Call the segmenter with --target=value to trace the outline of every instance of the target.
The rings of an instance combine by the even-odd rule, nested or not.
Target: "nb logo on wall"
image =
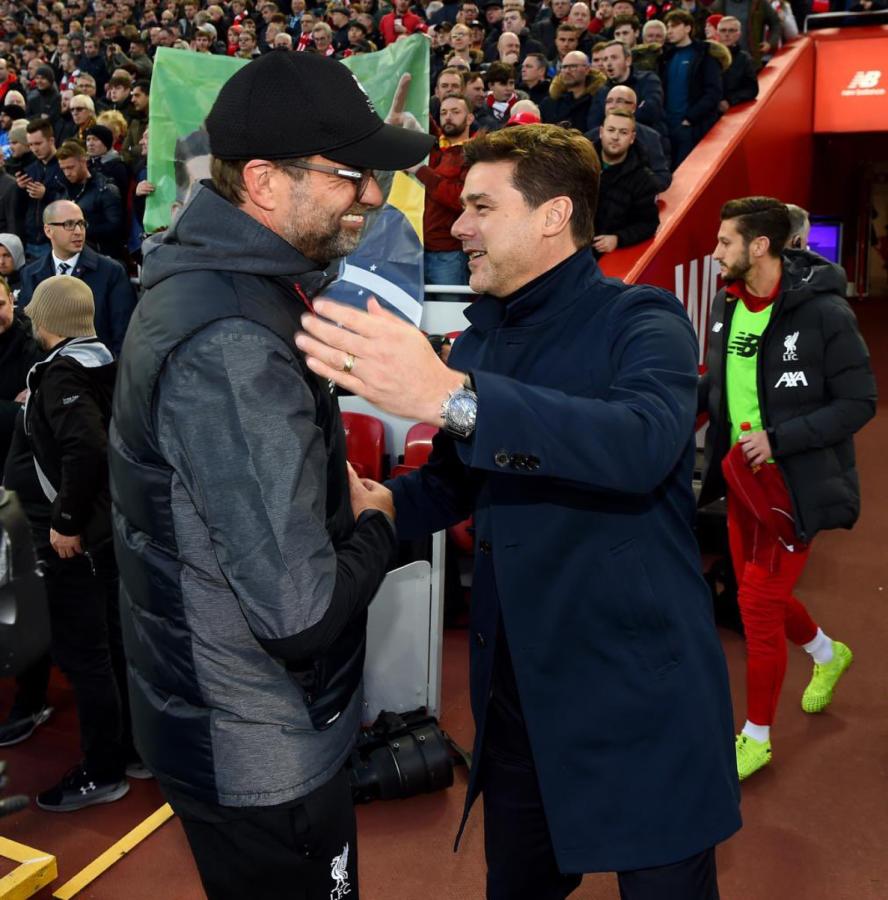
[[[887,90],[883,87],[878,87],[882,77],[882,72],[879,70],[869,70],[865,71],[859,71],[855,73],[847,87],[842,92],[842,96],[884,96]]]
[[[717,281],[719,274],[719,266],[713,262],[711,255],[707,255],[701,260],[692,260],[687,267],[687,277],[685,264],[675,265],[675,294],[686,308],[691,322],[698,336],[699,346],[699,354],[698,363],[703,363],[705,358],[709,319],[711,306],[717,292]]]

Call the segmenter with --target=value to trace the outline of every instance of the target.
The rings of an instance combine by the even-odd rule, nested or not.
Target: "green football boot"
[[[801,707],[806,713],[819,713],[826,709],[832,699],[834,690],[840,678],[853,661],[853,654],[848,646],[838,641],[832,641],[833,651],[833,658],[828,664],[814,664],[813,675],[802,696]]]
[[[739,781],[742,781],[771,762],[772,753],[770,740],[764,741],[759,741],[741,732],[736,738],[736,757]]]

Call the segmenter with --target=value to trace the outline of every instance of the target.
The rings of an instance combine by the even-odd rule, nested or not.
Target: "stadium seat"
[[[359,413],[343,411],[341,416],[346,439],[347,458],[359,476],[381,482],[384,476],[385,444],[385,433],[382,421],[372,416]]]

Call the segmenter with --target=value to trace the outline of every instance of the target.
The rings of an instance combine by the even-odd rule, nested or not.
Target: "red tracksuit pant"
[[[778,539],[763,528],[752,514],[728,492],[728,529],[730,550],[738,585],[738,603],[746,635],[747,653],[747,719],[755,724],[770,726],[773,722],[787,664],[787,638],[798,646],[808,643],[816,636],[818,627],[802,604],[792,593],[810,553],[810,544],[797,552],[789,552]]]

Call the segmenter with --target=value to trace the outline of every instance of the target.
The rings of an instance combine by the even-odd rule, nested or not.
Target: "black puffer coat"
[[[762,336],[757,359],[759,404],[774,456],[791,494],[797,533],[802,540],[810,541],[818,531],[837,527],[850,528],[859,516],[860,498],[852,436],[876,413],[876,387],[867,349],[845,297],[846,281],[843,269],[808,251],[790,250],[784,253],[783,281],[769,323]],[[706,373],[700,381],[699,409],[709,412],[710,422],[706,440],[701,506],[725,494],[720,462],[729,449],[730,434],[725,391],[726,347],[736,302],[722,290],[716,296],[712,310]]]

